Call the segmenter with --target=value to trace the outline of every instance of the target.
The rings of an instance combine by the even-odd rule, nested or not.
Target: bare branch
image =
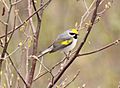
[[[120,39],[119,39],[115,41],[99,49],[97,49],[93,51],[88,52],[86,53],[78,54],[78,58],[80,56],[84,56],[96,53],[104,50],[109,48],[114,45],[117,45],[120,41]]]
[[[32,12],[31,2],[32,1],[28,0],[28,15],[31,16]],[[35,34],[36,30],[35,31],[35,26],[34,26],[32,18],[29,19],[29,20],[33,34]]]
[[[91,4],[87,10],[83,15],[81,18],[80,24],[78,26],[78,30],[81,30],[82,29],[82,25],[86,19],[90,14],[90,10],[93,6],[96,0],[94,0]]]
[[[1,56],[2,59],[0,59],[0,73],[2,70],[2,65],[3,59],[5,56],[5,54],[7,50],[8,46],[8,42],[7,37],[8,39],[8,33],[7,35],[8,31],[8,25],[6,25],[5,28],[5,42],[3,47],[4,47],[2,51]],[[8,11],[8,14],[6,23],[9,24],[10,16],[12,9],[11,0],[9,0],[10,7]],[[1,84],[1,74],[0,76],[0,86]],[[3,1],[5,0],[2,0],[4,4],[5,5],[7,4]]]
[[[8,30],[8,25],[6,25],[5,32],[5,42],[3,50],[1,56],[1,58],[4,58],[6,50],[7,50],[8,43],[7,38],[8,34],[7,36]],[[10,3],[10,7],[8,13],[8,15],[6,23],[8,24],[9,22],[11,12],[12,8],[11,1]]]
[[[50,70],[51,72],[54,68],[55,70],[55,66],[56,67],[62,63],[68,58],[66,57],[64,57],[64,58],[53,66]],[[32,81],[35,81],[37,80],[46,74],[50,72],[48,71],[45,72],[40,75],[39,73],[39,76]]]
[[[13,2],[12,5],[15,5],[21,2],[23,0],[20,0]]]
[[[32,55],[36,55],[37,53],[38,42],[39,34],[41,26],[41,22],[43,20],[39,20],[41,21],[38,21],[39,22],[38,27],[35,32],[33,36],[34,37],[33,40],[34,38],[33,42],[33,46]],[[28,74],[27,80],[27,84],[28,84],[26,88],[30,88],[32,84],[33,80],[34,73],[36,65],[36,59],[32,58],[32,64],[30,70]],[[40,4],[42,8],[43,7],[45,6],[46,8],[52,0],[50,0],[46,3],[43,5],[43,0],[41,0]],[[40,10],[41,14],[40,14],[42,18],[43,8],[40,9],[35,11],[33,15],[29,16],[29,18],[30,18]]]
[[[9,57],[9,59],[12,65],[19,76],[25,85],[27,86],[27,84],[24,79],[20,73],[17,69],[15,65],[14,64],[14,63],[10,57],[8,53],[7,53]]]
[[[1,20],[0,21],[1,23],[6,26],[7,25],[9,25],[7,23]]]
[[[1,0],[4,5],[5,6],[8,11],[9,9],[9,8],[5,1],[6,0]]]
[[[88,7],[86,1],[87,0],[83,0],[86,10],[88,11]]]

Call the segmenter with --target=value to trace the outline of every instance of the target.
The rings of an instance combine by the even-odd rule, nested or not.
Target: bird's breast
[[[70,53],[68,52],[75,48],[77,41],[77,39],[73,39],[73,41],[69,46],[65,47],[62,51],[66,53]]]

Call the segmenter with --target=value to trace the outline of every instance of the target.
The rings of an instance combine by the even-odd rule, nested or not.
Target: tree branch
[[[7,34],[8,32],[8,25],[6,25],[5,30],[5,43],[3,47],[4,47],[2,51],[1,57],[2,59],[0,59],[0,72],[2,72],[2,63],[4,59],[3,58],[5,57],[5,53],[6,53],[8,46],[8,38],[7,40],[8,36]],[[9,0],[10,7],[8,11],[8,14],[6,23],[9,24],[10,17],[12,9],[12,7],[11,0]],[[0,86],[1,84],[1,74],[0,76]]]
[[[33,40],[34,38],[33,42],[33,46],[32,55],[36,55],[37,54],[38,42],[39,34],[41,26],[41,21],[42,21],[38,16],[37,14],[38,22],[37,28],[33,36],[34,37]],[[29,73],[28,71],[27,84],[28,84],[26,88],[31,88],[33,80],[34,73],[36,65],[36,58],[35,60],[32,56],[32,63]],[[44,8],[41,8],[40,13],[41,18],[42,17],[43,9]],[[43,7],[44,6],[43,4],[43,0],[41,0],[40,6]],[[45,6],[48,6],[51,1],[52,0],[50,0],[46,3],[48,4],[45,4]],[[39,11],[35,9],[35,7],[33,8],[37,11],[35,11],[36,13],[35,14],[39,13],[37,12]],[[32,16],[31,14],[30,18]],[[33,2],[33,4],[34,4],[34,3]]]
[[[109,48],[114,45],[117,45],[120,41],[120,39],[119,39],[115,41],[99,49],[97,49],[93,51],[88,52],[80,54],[79,53],[77,57],[82,56],[84,56],[96,53],[104,50]]]

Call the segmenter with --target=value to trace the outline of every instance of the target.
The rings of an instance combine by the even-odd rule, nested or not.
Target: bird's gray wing
[[[51,52],[54,52],[61,49],[65,48],[65,47],[70,45],[72,42],[73,41],[72,37],[69,36],[63,33],[64,34],[60,34],[53,43],[53,45],[52,43],[53,48]]]

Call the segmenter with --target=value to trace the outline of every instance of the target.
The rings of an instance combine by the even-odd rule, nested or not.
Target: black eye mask
[[[78,36],[76,33],[74,37],[76,40]]]
[[[70,35],[75,35],[75,33],[70,33]]]

